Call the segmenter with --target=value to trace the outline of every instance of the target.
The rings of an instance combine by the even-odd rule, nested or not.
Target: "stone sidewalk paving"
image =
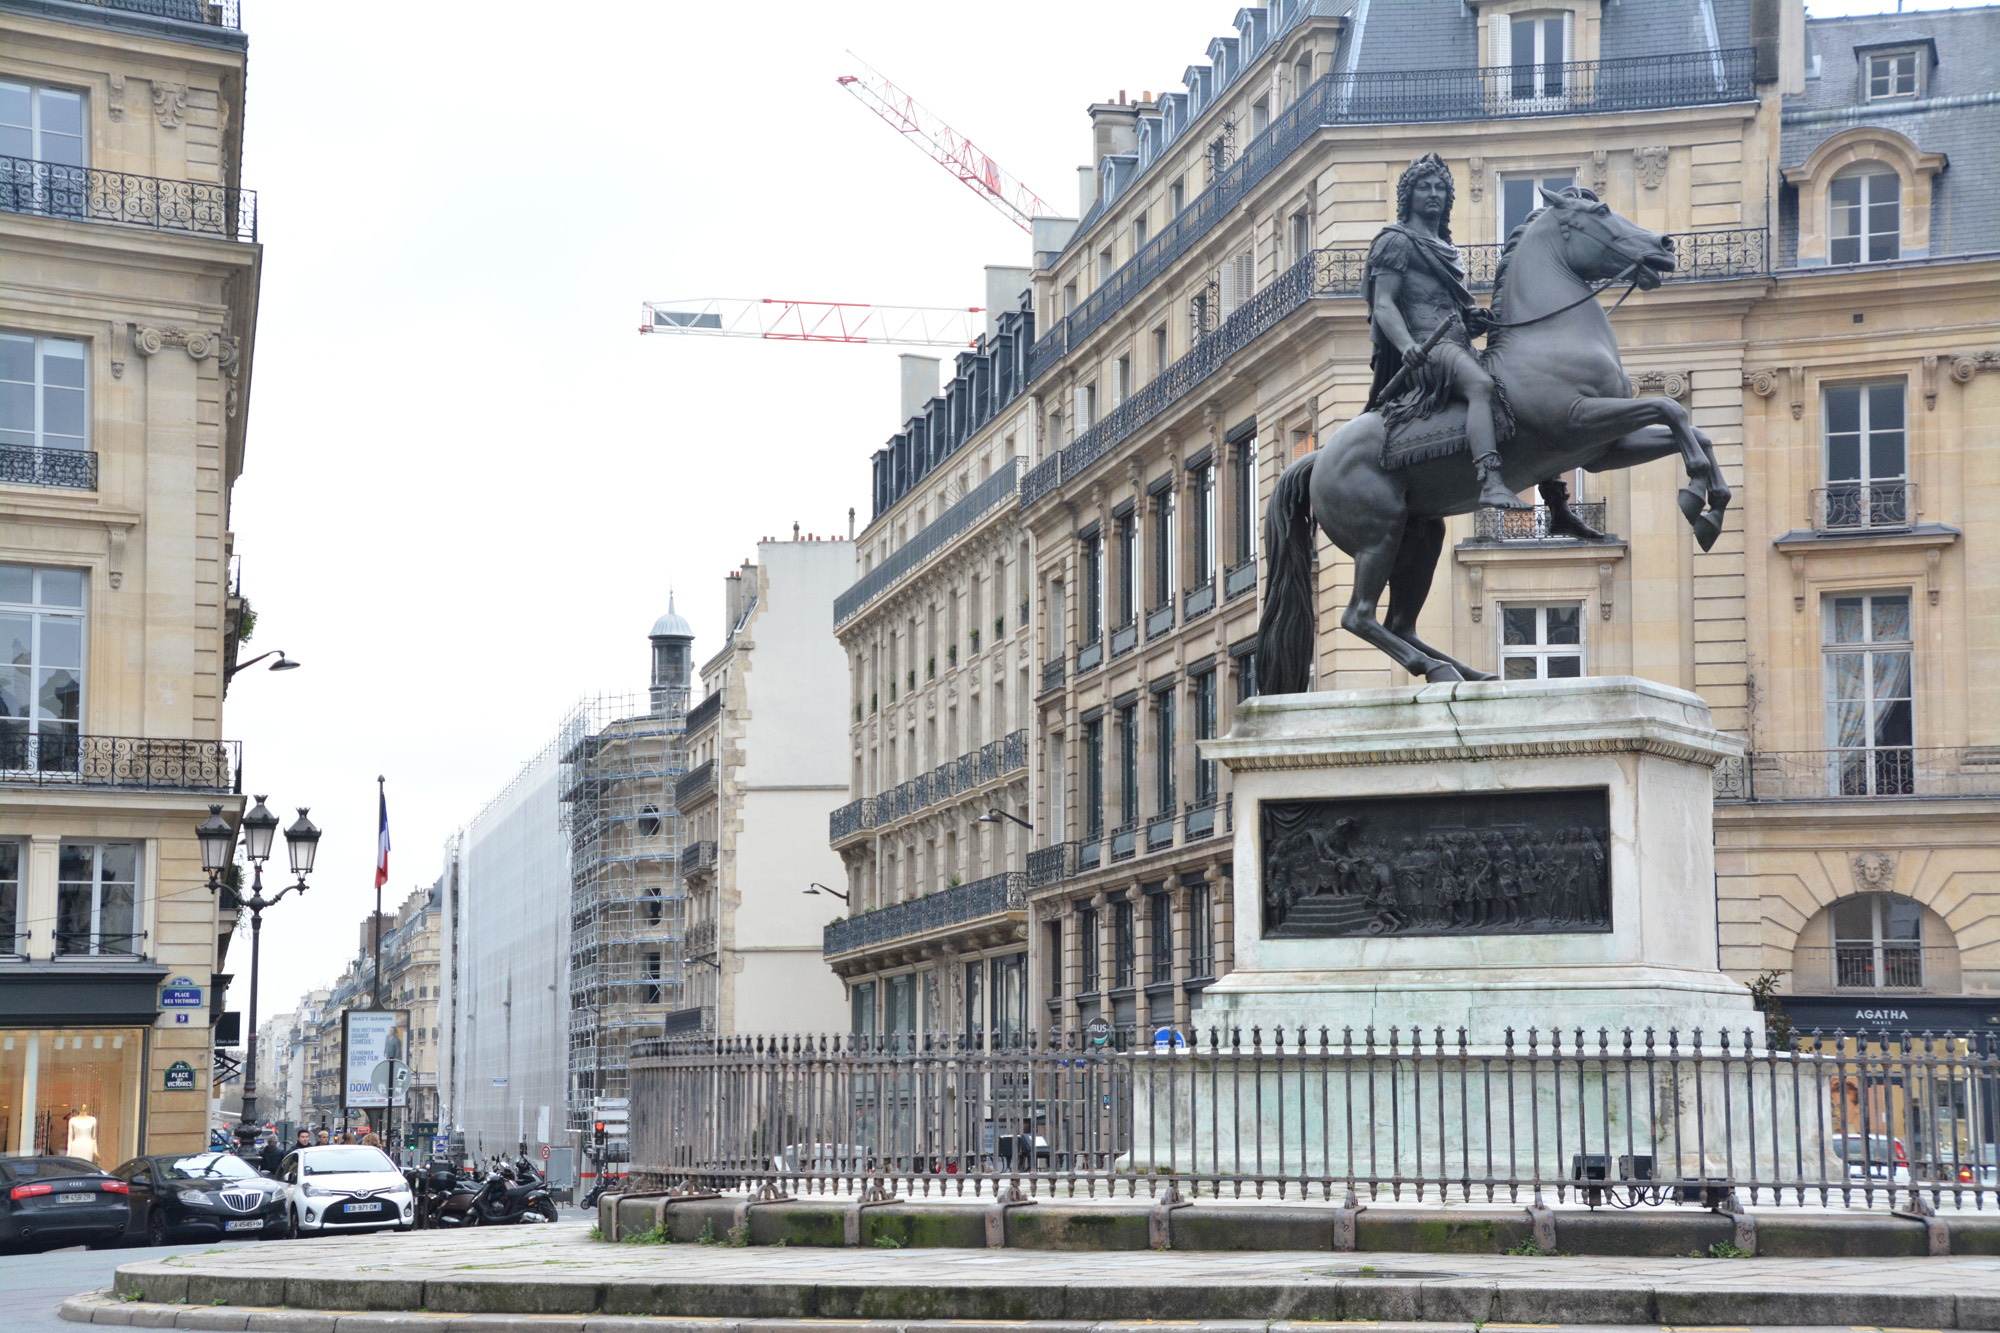
[[[612,1333],[605,1316],[655,1316],[718,1333],[825,1327],[825,1321],[860,1321],[865,1329],[908,1330],[942,1320],[965,1331],[1002,1324],[1069,1333],[1141,1323],[1267,1328],[1274,1322],[1424,1321],[1426,1327],[1483,1325],[1797,1327],[2000,1330],[2000,1257],[1877,1259],[1667,1259],[1358,1253],[1080,1252],[613,1245],[590,1241],[586,1222],[542,1226],[344,1237],[262,1245],[120,1265],[114,1299],[76,1303],[66,1314],[89,1322],[304,1333],[369,1333],[328,1313],[373,1311],[513,1317],[503,1323],[544,1333]]]

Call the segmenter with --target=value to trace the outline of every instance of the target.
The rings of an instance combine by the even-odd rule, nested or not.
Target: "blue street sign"
[[[199,1009],[204,1005],[203,989],[190,978],[183,976],[177,976],[169,980],[161,990],[160,1004],[163,1009],[176,1009],[180,1008]]]

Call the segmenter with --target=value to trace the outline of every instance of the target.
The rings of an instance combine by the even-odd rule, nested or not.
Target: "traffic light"
[[[601,1157],[606,1135],[606,1123],[600,1119],[594,1123],[594,1155]]]

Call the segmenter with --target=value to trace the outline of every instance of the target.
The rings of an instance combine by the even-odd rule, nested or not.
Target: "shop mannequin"
[[[97,1119],[89,1114],[87,1104],[69,1121],[67,1155],[96,1164],[97,1159]]]

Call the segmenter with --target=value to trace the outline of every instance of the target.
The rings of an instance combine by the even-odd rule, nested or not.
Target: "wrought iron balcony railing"
[[[0,721],[0,785],[74,786],[229,793],[241,792],[240,742],[29,733],[23,725]]]
[[[1065,683],[1067,665],[1065,656],[1060,655],[1053,659],[1043,663],[1041,674],[1041,692],[1045,693],[1061,687]]]
[[[718,862],[717,842],[710,840],[700,840],[687,845],[680,858],[680,866],[684,875],[697,873],[713,868]]]
[[[665,1036],[682,1036],[698,1034],[714,1030],[713,1006],[692,1006],[669,1011],[665,1014],[662,1025]]]
[[[716,958],[718,951],[718,935],[716,922],[706,921],[691,926],[688,931],[686,946],[688,958],[692,961],[711,960]]]
[[[179,181],[0,155],[0,211],[88,222],[117,224],[234,241],[254,242],[257,238],[256,192],[237,187],[203,182]]]
[[[1026,883],[1029,888],[1037,888],[1067,880],[1076,874],[1078,843],[1064,842],[1047,847],[1030,850],[1026,858]]]
[[[1715,769],[1715,801],[1728,804],[1769,801],[1861,800],[1904,798],[2000,797],[2000,751],[1990,747],[1846,749],[1783,752],[1752,751],[1739,758],[1726,760]]]
[[[0,444],[0,483],[91,491],[98,488],[99,457],[95,451],[76,450],[7,444]]]
[[[1514,66],[1436,70],[1330,73],[1313,84],[1265,129],[1250,138],[1240,155],[1198,197],[1064,318],[1055,322],[1028,350],[1026,372],[1030,382],[1047,372],[1084,338],[1109,321],[1236,210],[1247,195],[1322,130],[1352,123],[1428,122],[1642,110],[1754,100],[1754,52],[1750,47],[1537,66],[1525,88]],[[1087,218],[1075,241],[1087,243],[1093,218]]]
[[[860,798],[829,813],[829,842],[836,843],[971,791],[1027,766],[1026,730],[1018,730],[874,796]]]
[[[1907,529],[1914,523],[1917,512],[1917,489],[1914,483],[1900,480],[1879,481],[1838,483],[1811,490],[1811,525],[1815,532],[1838,534]]]
[[[1538,505],[1528,509],[1506,511],[1486,509],[1474,511],[1474,540],[1482,542],[1513,542],[1563,540],[1574,540],[1550,531],[1551,512],[1547,506]],[[1572,504],[1573,512],[1588,526],[1602,530],[1606,520],[1606,504],[1603,500]]]
[[[704,726],[718,716],[722,701],[722,695],[719,691],[711,694],[686,712],[684,727],[685,732],[692,733]]]
[[[71,0],[75,3],[105,9],[136,13],[206,26],[241,29],[239,0]]]
[[[1954,992],[1959,988],[1959,952],[1956,946],[1925,946],[1915,942],[1886,941],[1879,943],[1839,943],[1831,947],[1803,946],[1793,949],[1792,985],[1795,993],[1810,994],[1883,991],[1926,994]]]
[[[676,809],[684,809],[692,802],[715,794],[718,784],[715,760],[711,759],[684,774],[676,780],[675,789]]]
[[[934,520],[835,598],[833,624],[838,628],[943,546],[973,526],[983,515],[1017,492],[1019,457],[1014,457],[975,486]]]
[[[1024,910],[1026,877],[1022,871],[1010,871],[831,922],[824,929],[823,955],[829,957],[880,944]]]

